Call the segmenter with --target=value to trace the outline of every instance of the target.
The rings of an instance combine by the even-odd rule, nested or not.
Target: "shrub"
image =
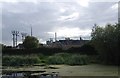
[[[57,56],[55,57],[60,56],[65,60],[70,57],[71,57],[72,54],[68,53],[58,53],[54,55]]]
[[[25,56],[27,57],[21,56],[3,56],[3,60],[2,58],[3,62],[2,60],[3,64],[2,62],[3,66],[14,66],[27,65],[31,65],[35,64],[40,63],[40,59],[37,57],[33,57]]]
[[[93,27],[91,35],[92,39],[91,37],[92,44],[96,49],[97,50],[100,57],[100,59],[98,59],[102,62],[101,63],[113,65],[120,65],[120,64],[119,60],[120,61],[119,57],[120,57],[119,51],[120,51],[119,49],[120,45],[120,24],[116,24],[112,25],[110,24],[108,24],[104,27],[103,27],[96,25]]]
[[[49,64],[64,64],[64,60],[63,57],[54,55],[55,56],[49,56],[47,62]]]
[[[77,54],[79,55],[75,54],[61,53],[59,53],[52,56],[49,56],[47,62],[49,64],[61,64],[74,65],[85,65],[89,63],[89,60],[87,55],[81,55]]]
[[[69,60],[66,60],[66,64],[71,65],[85,65],[89,63],[88,57],[85,55],[72,55],[72,56],[67,59]]]
[[[8,55],[3,56],[3,61],[2,62],[3,66],[13,66],[28,65],[36,65],[40,64],[38,65],[42,64],[46,64],[44,65],[49,64],[60,64],[75,65],[85,65],[89,63],[89,60],[87,55],[72,54],[66,53],[58,53],[56,54],[55,54],[51,56],[37,55],[31,55],[25,56],[21,55],[17,56],[18,55],[10,56],[6,56]]]

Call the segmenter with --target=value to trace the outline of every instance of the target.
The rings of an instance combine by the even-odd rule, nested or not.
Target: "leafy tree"
[[[30,49],[33,48],[38,48],[39,46],[39,42],[37,38],[32,36],[27,36],[24,41],[23,44],[24,48]]]
[[[110,25],[112,24],[108,24],[104,27],[101,27],[96,25],[93,27],[91,35],[92,37],[92,43],[98,51],[100,55],[102,63],[103,62],[109,64],[114,64],[118,65],[119,63],[119,56],[118,52],[119,54],[120,39],[120,24]]]

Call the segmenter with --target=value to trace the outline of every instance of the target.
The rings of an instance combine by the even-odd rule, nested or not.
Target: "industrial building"
[[[83,40],[80,36],[80,39],[79,40],[75,40],[68,38],[63,39],[65,40],[57,40],[59,41],[55,40],[54,43],[52,39],[51,39],[48,41],[46,41],[46,47],[53,48],[57,48],[68,49],[74,47],[80,47],[85,44],[89,42],[89,40]],[[55,37],[55,39],[56,39],[56,38]]]

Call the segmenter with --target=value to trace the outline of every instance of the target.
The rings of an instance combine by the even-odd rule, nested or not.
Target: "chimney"
[[[57,33],[55,31],[55,43],[57,40]]]
[[[31,37],[32,35],[32,26],[31,28]]]

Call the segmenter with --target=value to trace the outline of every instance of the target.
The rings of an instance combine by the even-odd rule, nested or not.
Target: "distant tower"
[[[80,37],[80,40],[82,40],[82,37]]]
[[[16,31],[16,47],[17,45],[17,36],[19,36],[19,31]]]
[[[57,40],[57,33],[55,31],[55,43]]]
[[[14,31],[12,31],[13,39],[13,47],[16,47],[17,45],[17,38],[19,35],[19,31],[12,30]]]
[[[15,31],[12,31],[13,39],[13,47],[15,47]]]
[[[31,28],[31,37],[32,35],[32,26]]]
[[[118,3],[118,24],[120,24],[120,0]]]

